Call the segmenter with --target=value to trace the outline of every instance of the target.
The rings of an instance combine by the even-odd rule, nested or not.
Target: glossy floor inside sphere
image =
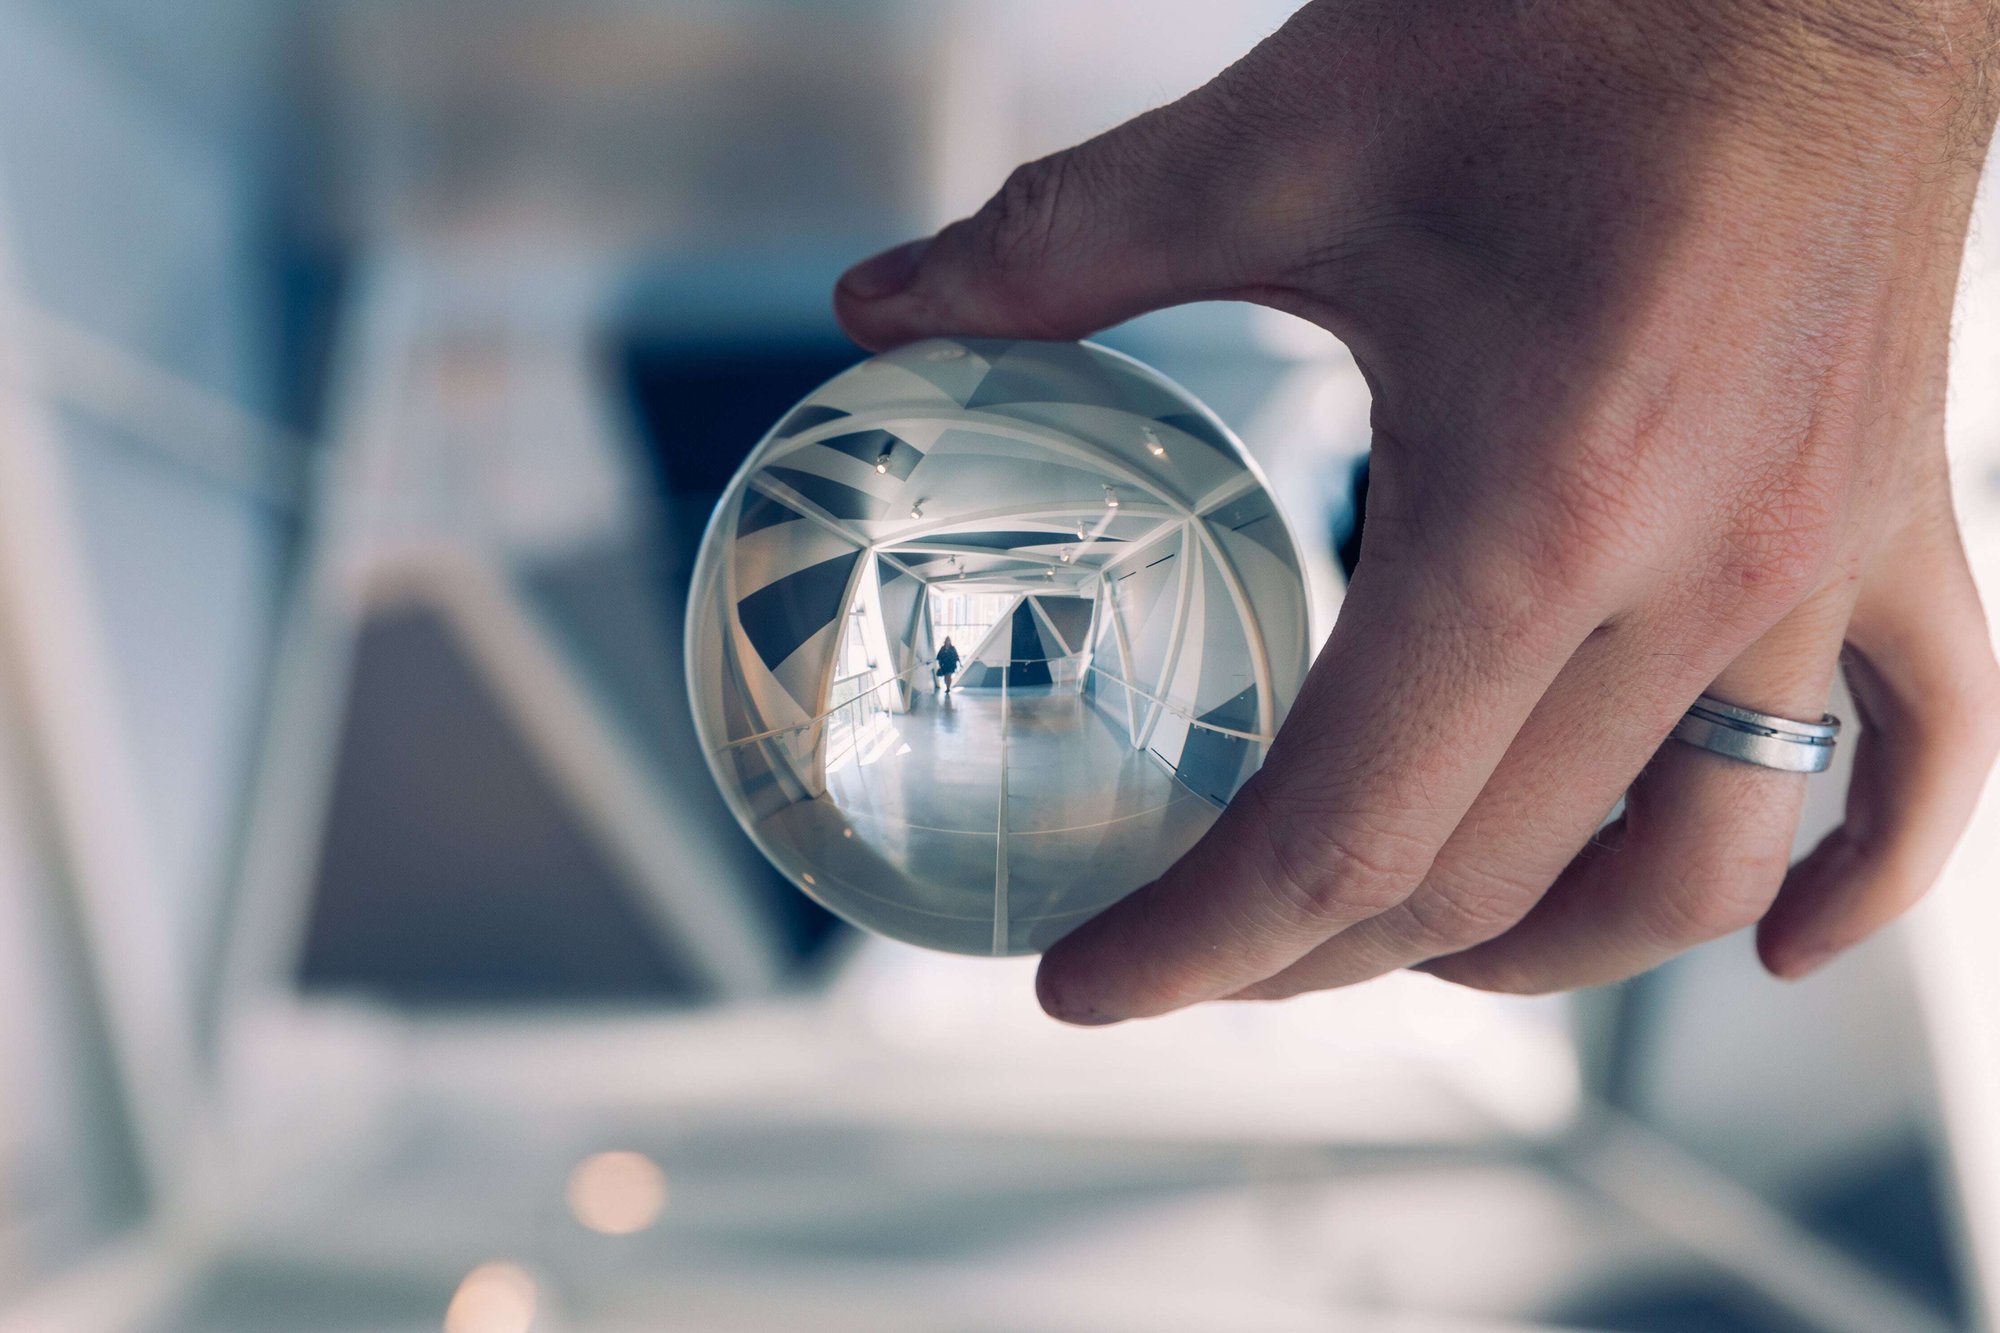
[[[885,715],[831,773],[825,796],[787,807],[770,818],[763,832],[771,841],[817,852],[816,888],[874,898],[888,861],[895,863],[888,881],[906,889],[881,909],[934,916],[929,928],[969,939],[988,932],[995,954],[1037,951],[1129,890],[1129,867],[1186,851],[1214,821],[1218,807],[1185,785],[1157,754],[1135,750],[1087,695],[1072,687],[1005,687],[919,694],[906,715]],[[1008,901],[1011,880],[1033,887],[1033,901],[1020,911]]]
[[[1259,764],[1304,675],[1309,643],[1298,549],[1275,503],[1229,431],[1185,392],[1133,361],[1089,345],[935,340],[876,358],[831,380],[775,428],[733,483],[703,544],[689,622],[691,696],[709,761],[734,811],[768,856],[809,894],[861,926],[917,943],[964,953],[1033,953],[1165,870],[1197,840]]]

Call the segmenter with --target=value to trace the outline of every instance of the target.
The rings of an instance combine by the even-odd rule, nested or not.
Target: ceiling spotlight
[[[913,504],[909,512],[911,519],[922,519],[923,513],[921,502]]]
[[[1047,579],[1053,580],[1056,576],[1056,572],[1052,569],[1045,569],[1044,574]]]
[[[1078,519],[1076,523],[1076,532],[1078,541],[1087,540],[1086,524],[1082,519]]]
[[[1146,447],[1149,453],[1156,458],[1163,458],[1167,455],[1165,447],[1154,430],[1147,427],[1144,431]]]
[[[1117,509],[1120,505],[1120,501],[1114,488],[1108,485],[1104,487],[1105,504],[1108,509]]]
[[[875,463],[874,468],[877,474],[887,474],[893,455],[893,445],[883,448]]]
[[[1069,563],[1073,560],[1074,554],[1072,548],[1065,547],[1061,550],[1060,555],[1061,560],[1065,563]]]

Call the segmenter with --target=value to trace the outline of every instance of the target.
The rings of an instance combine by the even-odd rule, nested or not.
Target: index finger
[[[1042,1004],[1056,1018],[1091,1025],[1149,1016],[1233,993],[1287,966],[1340,929],[1392,906],[1413,891],[1561,667],[1603,618],[1571,590],[1561,593],[1535,564],[1465,541],[1458,557],[1437,551],[1362,561],[1337,624],[1264,764],[1198,844],[1164,876],[1085,924],[1048,950],[1037,981]]]

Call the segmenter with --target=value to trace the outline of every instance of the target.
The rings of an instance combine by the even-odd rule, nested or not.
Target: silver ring
[[[1842,722],[1829,713],[1816,723],[1805,723],[1742,707],[1703,693],[1675,726],[1669,737],[1737,761],[1788,772],[1817,773],[1829,768]]]

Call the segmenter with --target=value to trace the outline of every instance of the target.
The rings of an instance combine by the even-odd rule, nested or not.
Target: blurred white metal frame
[[[5,178],[0,175],[0,697],[0,755],[14,807],[0,813],[19,822],[17,847],[40,861],[35,878],[59,895],[53,933],[24,941],[67,969],[85,1020],[71,1035],[78,1048],[56,1054],[79,1063],[102,1057],[113,1072],[86,1113],[125,1134],[140,1177],[136,1234],[111,1244],[114,1260],[88,1262],[74,1295],[56,1302],[64,1314],[83,1306],[104,1329],[128,1323],[160,1302],[186,1268],[163,1259],[177,1250],[170,1219],[185,1218],[197,1191],[200,1150],[214,1129],[194,1057],[191,997],[143,818],[120,703],[112,683],[97,590],[89,585],[75,502],[35,324],[16,277],[7,229]],[[34,887],[22,877],[0,882],[0,893],[25,894]],[[15,1021],[47,1022],[50,1014],[13,1014]]]
[[[440,353],[440,337],[463,321],[451,304],[452,282],[414,256],[381,259],[359,279],[336,376],[340,397],[283,644],[237,904],[239,930],[231,944],[225,1013],[287,1002],[301,944],[354,642],[366,615],[417,601],[442,614],[539,757],[641,892],[641,905],[724,996],[755,994],[775,980],[779,957],[771,926],[727,888],[731,878],[700,831],[679,826],[652,762],[638,752],[502,565],[508,543],[521,535],[468,523],[447,487],[468,475],[422,416],[424,397],[416,381]],[[552,316],[575,321],[574,351],[588,347],[588,304]],[[537,442],[557,463],[574,438],[544,437]],[[588,485],[590,469],[579,466],[573,486]],[[529,541],[549,518],[529,518]]]
[[[183,959],[178,956],[143,819],[119,701],[110,677],[97,591],[89,585],[68,468],[11,260],[4,225],[0,225],[0,686],[15,694],[27,780],[51,826],[42,845],[57,859],[54,877],[73,894],[90,988],[103,1012],[150,1189],[171,1195],[182,1185],[186,1144],[201,1112],[191,1042],[194,1027]],[[0,221],[5,218],[4,179],[0,179]]]

